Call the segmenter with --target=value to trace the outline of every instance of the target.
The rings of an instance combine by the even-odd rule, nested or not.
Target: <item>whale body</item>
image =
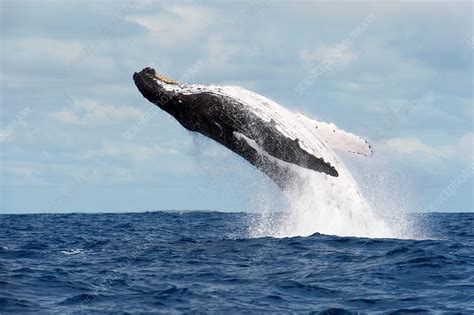
[[[309,118],[300,113],[293,113],[270,99],[237,86],[225,86],[179,83],[160,75],[153,68],[146,68],[132,76],[138,89],[144,97],[174,117],[182,126],[191,131],[200,133],[216,141],[242,157],[267,175],[279,186],[283,189],[297,177],[294,166],[322,173],[329,177],[337,178],[344,167],[333,150],[342,150],[371,157],[373,153],[369,144],[360,137],[337,128],[334,124],[322,122]]]

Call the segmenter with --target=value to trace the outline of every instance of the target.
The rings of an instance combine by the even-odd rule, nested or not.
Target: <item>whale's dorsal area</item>
[[[339,176],[337,168],[340,164],[333,150],[342,150],[372,157],[372,150],[366,141],[355,135],[338,129],[335,125],[317,121],[309,118],[300,113],[293,113],[270,99],[237,86],[225,86],[194,84],[184,84],[176,82],[159,75],[152,68],[146,68],[140,72],[134,74],[134,80],[138,88],[145,97],[172,115],[187,129],[198,132],[222,144],[247,160],[268,175],[281,186],[289,171],[283,168],[289,163],[335,177]]]

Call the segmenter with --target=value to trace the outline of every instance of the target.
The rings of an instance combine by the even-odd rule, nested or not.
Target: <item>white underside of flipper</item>
[[[371,146],[369,145],[367,141],[356,135],[340,129],[333,123],[321,122],[310,118],[300,113],[295,113],[296,117],[305,125],[317,134],[318,138],[322,140],[330,147],[335,150],[343,151],[363,155],[368,157],[372,157],[373,153]]]

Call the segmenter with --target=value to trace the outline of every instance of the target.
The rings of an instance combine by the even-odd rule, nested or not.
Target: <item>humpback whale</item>
[[[191,131],[199,133],[221,144],[242,157],[271,178],[280,188],[284,189],[297,178],[294,166],[322,173],[326,176],[335,178],[339,176],[342,165],[333,150],[342,150],[371,157],[373,153],[369,144],[360,137],[337,128],[334,124],[317,121],[299,113],[293,113],[270,99],[237,86],[225,86],[179,83],[159,74],[153,68],[146,68],[133,74],[133,79],[138,89],[146,99],[174,117],[182,126]]]

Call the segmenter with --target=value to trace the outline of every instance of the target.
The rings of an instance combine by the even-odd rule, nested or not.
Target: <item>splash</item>
[[[377,238],[396,238],[409,239],[423,238],[415,228],[413,222],[405,215],[405,211],[386,199],[384,204],[367,200],[360,191],[359,186],[343,163],[339,161],[339,177],[334,177],[297,167],[293,167],[300,177],[302,179],[283,192],[286,204],[286,210],[280,216],[276,216],[265,203],[259,205],[260,215],[250,223],[250,235],[255,238],[264,236],[279,237],[307,236],[317,233],[332,235]],[[371,188],[372,195],[385,194],[385,189],[381,186]],[[376,209],[384,209],[384,211],[376,211]]]

